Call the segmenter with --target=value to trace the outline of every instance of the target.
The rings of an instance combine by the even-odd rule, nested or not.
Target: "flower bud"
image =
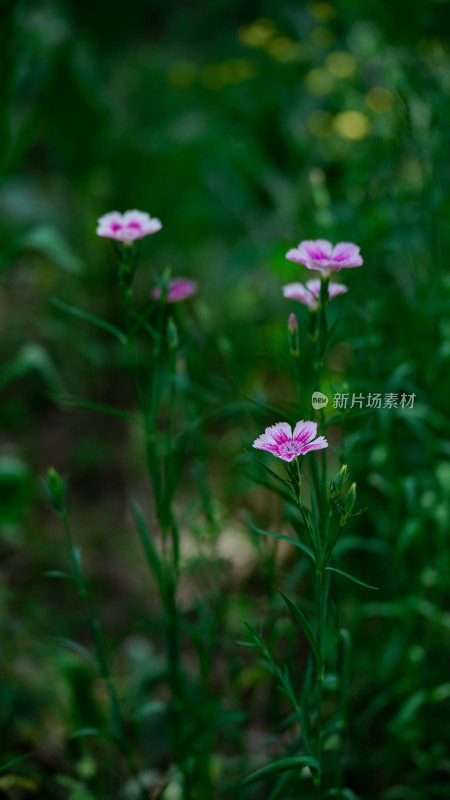
[[[60,477],[54,468],[50,468],[48,472],[46,480],[44,480],[44,486],[49,499],[55,510],[59,513],[64,509],[64,500],[66,484],[65,480],[60,478]]]
[[[294,313],[291,313],[288,320],[288,329],[291,334],[295,334],[298,330],[298,326],[297,319]]]
[[[343,525],[350,517],[356,501],[356,484],[357,483],[353,482],[350,487],[345,497],[344,502],[344,513],[342,523]]]
[[[298,323],[295,314],[291,313],[288,319],[288,334],[289,340],[290,352],[293,357],[299,357],[298,327]]]
[[[348,477],[348,468],[347,464],[343,464],[334,478],[331,483],[330,495],[331,499],[336,499],[339,494],[341,489],[345,483]]]

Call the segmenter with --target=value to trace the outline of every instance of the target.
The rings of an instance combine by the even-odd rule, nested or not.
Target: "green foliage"
[[[0,791],[9,796],[83,800],[134,796],[143,782],[156,797],[177,800],[183,784],[194,800],[290,800],[314,797],[314,623],[313,595],[308,579],[330,479],[334,476],[335,516],[323,557],[329,588],[328,684],[324,686],[323,758],[341,774],[341,787],[322,796],[382,800],[439,798],[448,795],[449,525],[450,385],[448,145],[450,58],[446,36],[450,21],[450,3],[350,3],[243,4],[232,0],[189,6],[136,0],[134,5],[6,0],[0,3],[0,139],[1,405],[0,507],[2,663],[0,694]],[[282,298],[281,285],[307,276],[284,258],[286,249],[309,237],[360,243],[365,265],[348,276],[349,294],[330,305],[323,388],[330,400],[322,418],[330,444],[327,476],[312,463],[304,469],[305,518],[293,522],[297,495],[278,462],[243,452],[266,425],[309,417],[317,370],[306,308]],[[93,606],[104,631],[105,650],[123,713],[125,733],[139,764],[135,780],[111,743],[108,691],[75,588],[57,517],[49,513],[37,486],[50,465],[71,480],[67,501]],[[120,265],[111,244],[95,236],[96,219],[106,211],[139,207],[162,218],[162,233],[143,242],[133,286],[134,312],[128,320],[119,286]],[[332,409],[334,392],[416,393],[414,409]],[[169,308],[150,300],[151,289],[168,273],[196,278],[200,291],[189,303]],[[290,311],[297,315],[299,359],[290,357],[286,326]],[[353,511],[345,477],[337,471],[347,461],[359,492]],[[167,676],[168,640],[183,669]],[[251,648],[238,646],[244,618],[251,621]],[[340,532],[340,512],[356,511]],[[173,385],[172,436],[166,437]],[[284,613],[277,586],[286,591]]]

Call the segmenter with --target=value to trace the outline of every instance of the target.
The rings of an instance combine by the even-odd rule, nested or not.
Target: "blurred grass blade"
[[[58,579],[65,579],[70,581],[75,582],[75,580],[73,576],[63,571],[57,570],[48,570],[43,573],[43,577],[48,577]]]
[[[141,511],[136,501],[132,500],[130,505],[137,529],[140,535],[141,540],[148,564],[156,580],[161,596],[164,597],[164,578],[162,565],[158,554],[154,545],[149,531]]]
[[[375,587],[366,583],[343,571],[336,568],[327,566],[325,570],[337,573],[346,578],[366,588],[374,590],[378,590],[378,587]]]
[[[85,659],[101,674],[101,670],[97,660],[85,647],[72,640],[61,637],[56,637],[55,641],[70,650],[76,653]]]
[[[33,756],[37,751],[31,751],[30,753],[14,758],[5,763],[0,765],[0,773],[9,770],[17,764]]]
[[[260,780],[277,773],[295,769],[305,766],[313,767],[320,774],[320,764],[316,759],[310,756],[301,756],[297,757],[289,757],[272,763],[260,769],[242,781],[241,785],[245,786]]]
[[[299,624],[308,640],[314,654],[316,662],[318,674],[322,676],[323,670],[323,661],[318,642],[314,633],[305,616],[295,604],[279,589],[280,594],[296,620]]]
[[[108,332],[116,338],[122,345],[127,345],[127,337],[124,333],[114,326],[106,321],[96,316],[68,304],[55,297],[53,297],[51,301],[53,305],[63,311],[92,324]]]
[[[53,393],[48,396],[55,401],[63,405],[87,409],[111,415],[133,423],[143,426],[142,420],[138,417],[124,410],[112,407],[105,404],[99,403],[92,401],[65,395],[58,395]]]
[[[309,711],[309,701],[311,696],[312,684],[312,660],[311,655],[309,652],[304,680],[303,681],[301,691],[298,717],[300,722],[302,738],[304,743],[305,749],[310,755],[313,755],[314,749],[313,744],[310,718]]]

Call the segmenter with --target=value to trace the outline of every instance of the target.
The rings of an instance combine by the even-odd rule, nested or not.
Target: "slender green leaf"
[[[142,706],[133,714],[133,718],[137,720],[143,719],[154,714],[165,713],[168,709],[167,704],[157,701],[150,701]]]
[[[308,547],[301,542],[297,540],[287,536],[270,532],[260,529],[256,526],[252,526],[252,529],[257,533],[263,535],[268,536],[289,542],[301,550],[315,563],[316,561],[313,551]]]
[[[288,757],[272,763],[260,769],[242,781],[242,786],[245,786],[270,776],[277,773],[308,766],[320,773],[320,764],[316,759],[310,756],[300,756],[296,757]]]
[[[98,663],[94,656],[83,646],[72,640],[61,637],[56,637],[55,641],[66,648],[71,650],[81,656],[85,659],[100,673],[101,671]]]
[[[93,727],[87,727],[80,729],[71,734],[70,739],[77,739],[89,737],[93,736],[97,736],[105,740],[113,743],[121,749],[123,750],[123,744],[119,738],[111,733],[110,732]]]
[[[51,393],[49,396],[54,401],[63,405],[88,409],[115,416],[138,425],[143,426],[142,420],[138,417],[124,410],[80,398],[69,396],[59,395]]]
[[[314,750],[310,718],[309,705],[312,687],[312,675],[313,671],[311,654],[309,652],[304,680],[302,684],[299,707],[299,711],[298,715],[301,727],[301,733],[306,752],[313,756]]]
[[[286,413],[282,410],[270,405],[254,399],[244,395],[245,400],[260,409],[268,412],[273,413],[279,417],[286,417]]]
[[[74,580],[73,576],[63,571],[55,570],[48,570],[43,573],[43,577],[47,577],[59,579],[65,579],[73,582]]]
[[[80,729],[71,734],[71,739],[82,738],[92,736],[103,736],[103,732],[99,729],[92,727],[85,727],[87,728]]]
[[[31,751],[30,753],[14,758],[0,765],[0,773],[9,770],[17,764],[33,756],[37,751]]]
[[[341,575],[354,582],[366,588],[374,590],[378,590],[378,587],[375,587],[364,582],[345,572],[339,569],[333,567],[327,566],[329,567],[325,567],[325,570],[334,572]]]
[[[318,673],[321,675],[323,671],[323,660],[318,642],[312,629],[305,616],[295,604],[279,589],[280,594],[296,620],[299,624],[308,640],[314,654]]]
[[[256,482],[260,485],[264,486],[272,491],[276,493],[287,503],[293,506],[297,509],[298,508],[297,503],[293,496],[290,496],[289,494],[279,487],[274,485],[263,477],[259,476],[256,477],[246,472],[242,472],[243,476],[252,481]]]
[[[290,483],[281,477],[268,467],[250,451],[246,449],[247,454],[261,467],[273,478],[282,484],[285,488],[289,490],[291,494],[295,497],[295,493]]]
[[[127,336],[117,328],[106,321],[96,316],[68,304],[55,297],[50,300],[54,306],[76,317],[92,324],[108,332],[124,345],[127,345]]]
[[[163,568],[160,559],[141,511],[136,501],[131,500],[131,509],[141,540],[146,558],[149,566],[156,580],[161,596],[164,597],[164,581]]]

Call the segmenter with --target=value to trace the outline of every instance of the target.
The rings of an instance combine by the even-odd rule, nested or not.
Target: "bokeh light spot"
[[[324,96],[330,93],[334,87],[334,80],[326,70],[322,68],[316,68],[307,73],[304,82],[306,89],[313,94],[319,96]]]
[[[318,138],[329,138],[333,132],[333,115],[329,112],[325,110],[315,110],[307,117],[307,128],[310,134]]]
[[[365,96],[366,103],[370,110],[376,113],[387,113],[392,109],[395,103],[395,98],[388,90],[382,87],[374,87],[367,92]]]
[[[167,69],[167,79],[170,85],[179,88],[185,88],[191,85],[195,79],[196,73],[196,68],[191,62],[179,60],[169,65]]]
[[[270,39],[272,39],[277,33],[277,29],[274,21],[268,18],[261,18],[248,25],[241,27],[238,31],[238,38],[244,45],[255,48],[261,48],[266,46]]]
[[[320,22],[328,22],[333,19],[337,15],[337,11],[330,3],[324,2],[317,2],[309,5],[308,9],[310,15],[315,19]]]
[[[283,63],[287,63],[297,61],[301,59],[302,50],[299,43],[285,36],[277,36],[270,40],[266,46],[266,51],[276,60]]]
[[[326,65],[328,70],[333,77],[340,78],[346,78],[352,75],[357,70],[357,63],[354,57],[350,53],[343,51],[334,51],[327,56],[326,61]]]
[[[311,40],[316,46],[321,48],[326,49],[332,46],[335,41],[336,37],[333,31],[328,28],[324,27],[317,27],[312,30],[311,35]]]
[[[359,111],[350,110],[338,113],[334,118],[333,127],[337,134],[343,138],[355,141],[364,139],[370,134],[370,122],[367,116],[363,113]]]

